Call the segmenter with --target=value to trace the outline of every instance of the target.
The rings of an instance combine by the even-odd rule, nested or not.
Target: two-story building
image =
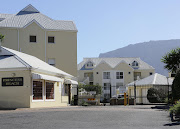
[[[105,98],[109,98],[118,94],[120,94],[126,92],[126,87],[125,85],[130,83],[134,81],[135,80],[144,78],[155,73],[155,69],[151,66],[143,61],[139,58],[84,58],[82,62],[78,64],[78,81],[81,83],[93,85],[101,85],[103,89],[103,97]]]
[[[0,14],[0,34],[6,36],[2,43],[2,46],[9,48],[32,55],[70,74],[76,77],[77,75],[77,29],[73,21],[56,20],[52,19],[45,15],[41,13],[36,8],[31,5],[29,5],[23,9],[15,14]]]

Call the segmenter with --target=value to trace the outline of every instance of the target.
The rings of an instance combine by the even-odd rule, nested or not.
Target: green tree
[[[79,85],[79,87],[77,88],[81,89],[81,88],[86,90],[87,92],[92,91],[96,91],[96,95],[103,93],[102,92],[102,87],[99,85]]]
[[[180,69],[176,74],[175,78],[172,85],[172,93],[173,101],[176,101],[180,99]]]
[[[175,72],[176,74],[175,78],[172,85],[172,100],[175,101],[179,99],[180,99],[180,48],[175,48],[177,49],[173,49],[164,56],[163,57],[161,60],[164,64],[165,63],[164,69],[165,68],[171,72]]]
[[[180,48],[175,48],[177,49],[173,49],[162,57],[161,61],[164,63],[165,63],[165,64],[164,68],[171,72],[175,72],[176,73],[178,71],[180,63]]]

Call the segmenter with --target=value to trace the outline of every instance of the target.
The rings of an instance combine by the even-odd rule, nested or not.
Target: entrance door
[[[69,84],[67,84],[68,92],[68,104],[71,104],[71,85]]]

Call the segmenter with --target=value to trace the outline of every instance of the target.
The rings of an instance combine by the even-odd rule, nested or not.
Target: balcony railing
[[[141,76],[138,76],[134,77],[134,80],[138,80],[141,79]]]
[[[84,80],[89,79],[89,82],[93,82],[93,77],[84,77],[83,81]]]

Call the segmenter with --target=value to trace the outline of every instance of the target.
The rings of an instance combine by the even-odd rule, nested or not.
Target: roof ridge
[[[115,58],[139,58],[140,60],[140,57],[85,57],[82,59],[99,59],[97,58],[102,59]]]
[[[1,14],[10,15],[14,15],[16,14],[12,14],[4,13],[0,13]]]

